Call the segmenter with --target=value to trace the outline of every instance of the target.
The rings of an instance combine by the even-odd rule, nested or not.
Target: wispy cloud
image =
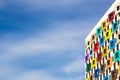
[[[90,32],[94,25],[97,20],[98,14],[99,14],[97,10],[103,7],[104,7],[104,1],[100,1],[94,0],[96,1],[84,0],[0,0],[0,12],[1,10],[0,17],[1,17],[0,22],[0,55],[0,79],[3,80],[84,80],[84,72],[85,68],[84,65],[84,46],[85,48],[84,42],[86,35]],[[93,5],[97,5],[94,8]],[[92,16],[93,14],[94,18]]]
[[[85,23],[87,22],[80,23],[82,22],[79,20],[76,21],[60,22],[52,24],[50,29],[46,30],[45,32],[39,33],[39,29],[35,36],[29,36],[25,39],[21,40],[17,40],[16,42],[10,42],[12,41],[7,42],[7,44],[3,41],[0,46],[2,49],[3,47],[2,52],[7,54],[2,54],[0,60],[1,60],[0,63],[2,63],[2,61],[5,61],[5,64],[2,64],[3,66],[7,64],[10,64],[7,66],[13,66],[14,68],[14,65],[10,65],[11,61],[18,60],[16,59],[24,56],[35,55],[46,53],[44,54],[48,55],[52,54],[54,55],[59,52],[60,54],[58,55],[71,55],[68,53],[66,53],[67,51],[72,52],[72,56],[77,55],[73,53],[76,52],[78,52],[79,55],[79,51],[83,52],[82,49],[82,45],[84,45],[83,41],[84,41],[85,36],[89,31],[89,29],[85,30],[87,29],[85,27],[82,29],[78,27],[81,26],[89,26]],[[28,80],[32,79],[37,80],[41,79],[42,80],[77,80],[85,78],[82,76],[84,75],[82,72],[82,75],[75,77],[65,78],[57,77],[53,75],[50,75],[50,72],[48,72],[49,74],[42,72],[44,73],[37,71],[19,72],[19,68],[17,69],[18,71],[15,70],[11,68],[11,71],[10,68],[2,68],[0,69],[4,71],[4,74],[0,76],[2,76],[6,80],[9,78],[9,80],[14,80],[18,79],[23,80]],[[61,65],[57,71],[59,71],[62,73],[64,73],[70,75],[74,73],[78,75],[82,68],[83,71],[84,70],[83,67],[80,66],[80,63],[83,63],[82,60],[77,59],[77,61],[75,57],[75,62],[69,62],[69,64],[64,65],[66,66]],[[5,78],[6,75],[9,75],[9,77]],[[15,73],[19,73],[19,75],[13,74]],[[45,34],[41,36],[40,34]],[[32,76],[32,78],[30,77],[28,76]],[[19,66],[20,67],[23,65]],[[18,37],[17,35],[16,37]],[[8,38],[10,38],[9,36]],[[81,47],[80,45],[81,43]],[[22,70],[24,70],[23,68]],[[62,68],[62,72],[61,70]],[[41,76],[43,77],[40,77]]]
[[[75,62],[72,62],[69,64],[63,67],[62,69],[65,73],[70,74],[77,74],[75,73],[83,75],[85,70],[85,68],[84,64],[80,64],[83,63],[84,63],[84,57],[82,58],[78,58],[80,59],[73,61]]]
[[[0,67],[0,72],[1,70],[0,77],[1,79],[4,80],[74,80],[85,79],[81,76],[73,78],[69,77],[60,77],[53,75],[53,74],[43,70],[34,70],[28,71],[22,70],[18,68],[11,68],[10,66],[8,67]]]
[[[24,54],[28,54],[32,53],[34,54],[38,52],[40,53],[45,52],[57,52],[55,51],[59,52],[60,50],[60,52],[68,50],[79,50],[77,49],[81,46],[78,45],[80,44],[84,45],[82,44],[85,44],[83,42],[86,34],[88,33],[89,29],[84,28],[80,29],[79,26],[84,25],[82,26],[86,26],[86,24],[81,23],[74,21],[76,22],[63,23],[59,23],[50,25],[55,29],[52,29],[42,33],[37,33],[37,35],[35,37],[33,36],[21,41],[21,40],[16,43],[15,41],[13,44],[5,46],[3,46],[3,48],[5,47],[8,52],[12,53],[16,53],[18,55],[17,53]],[[43,34],[45,35],[40,35],[38,34]],[[79,42],[79,44],[78,44],[78,40]],[[55,28],[56,27],[58,28]],[[62,28],[59,28],[60,27]]]

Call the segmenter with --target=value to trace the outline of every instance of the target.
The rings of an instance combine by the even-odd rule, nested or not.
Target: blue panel
[[[102,80],[110,80],[109,76],[104,76],[104,79]]]
[[[118,21],[117,21],[113,23],[112,26],[112,30],[113,32],[117,30],[118,30]]]
[[[109,48],[110,50],[115,48],[116,42],[116,40],[114,39],[110,41],[110,47]]]
[[[104,45],[104,36],[100,38],[100,46]]]
[[[97,69],[93,72],[96,72],[94,74],[94,78],[98,78],[100,74],[100,69]]]

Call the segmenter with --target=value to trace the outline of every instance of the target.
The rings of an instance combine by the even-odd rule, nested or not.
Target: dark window
[[[95,60],[93,60],[93,66],[95,64]]]
[[[111,45],[112,46],[114,46],[114,42],[112,40]]]
[[[117,11],[118,11],[120,7],[118,5],[117,7]]]
[[[101,69],[102,69],[103,72],[104,70],[104,66],[103,64]]]
[[[108,78],[105,78],[105,80],[108,80]]]
[[[90,54],[92,54],[92,50],[91,49]]]
[[[98,33],[100,33],[100,29],[98,29]]]
[[[110,14],[110,19],[113,19],[113,14]]]
[[[108,60],[107,63],[107,65],[110,65],[110,60]]]
[[[89,42],[88,40],[88,44],[89,46]]]
[[[116,53],[116,58],[120,57],[119,56],[119,53]]]
[[[107,32],[106,34],[107,38],[109,36],[109,32]]]
[[[117,43],[117,51],[119,49],[119,45]]]
[[[115,77],[116,76],[116,72],[113,72],[112,76]]]
[[[114,29],[116,29],[117,28],[117,24],[115,23],[114,25]]]
[[[120,33],[118,36],[119,40],[120,38]]]
[[[98,59],[102,58],[101,57],[101,54],[98,54]]]
[[[106,25],[106,23],[103,23],[103,27],[107,26]]]
[[[100,42],[103,43],[103,38],[101,38]]]
[[[104,53],[105,55],[107,51],[105,50],[107,49],[104,49]]]
[[[118,13],[119,15],[120,17],[120,13]]]
[[[92,37],[92,40],[94,40],[94,34]]]
[[[92,76],[90,76],[90,80],[93,80]]]

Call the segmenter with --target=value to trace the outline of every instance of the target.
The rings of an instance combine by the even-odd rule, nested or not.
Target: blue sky
[[[85,47],[84,42],[85,38],[87,35],[99,20],[114,1],[115,0],[93,0],[95,1],[87,0],[0,0],[0,80],[84,80],[84,73],[85,69],[84,64],[84,51]]]

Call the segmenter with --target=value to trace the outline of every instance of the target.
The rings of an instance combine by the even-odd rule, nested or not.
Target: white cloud
[[[1,71],[0,76],[0,78],[3,80],[57,80],[57,78],[51,74],[45,71],[41,70],[31,71],[32,70],[28,71],[24,71],[21,69],[14,67],[13,69],[13,67],[9,65],[9,67],[3,66],[4,67],[0,67],[0,73]]]
[[[6,50],[7,51],[10,53],[15,53],[17,56],[19,52],[21,54],[23,55],[24,54],[32,54],[30,53],[34,54],[38,52],[40,53],[47,52],[56,52],[73,51],[78,51],[78,50],[81,46],[79,45],[84,45],[83,41],[85,40],[82,38],[86,37],[83,35],[86,35],[89,29],[81,28],[83,29],[77,28],[82,25],[80,24],[82,23],[76,22],[71,22],[67,23],[58,23],[51,25],[51,26],[56,29],[49,30],[45,32],[41,33],[38,33],[36,37],[33,36],[21,41],[15,42],[14,43],[14,44],[9,45],[5,46],[7,47],[3,46],[2,45],[3,49],[5,47]],[[83,26],[86,26],[86,24],[83,24]],[[38,34],[42,34],[42,36],[41,36]],[[87,32],[85,32],[86,30]],[[58,28],[55,28],[56,27]],[[59,28],[60,27],[62,28]]]
[[[24,72],[18,75],[13,76],[7,79],[12,80],[57,80],[56,77],[53,76],[44,71],[30,71],[28,72]]]
[[[51,54],[50,52],[56,53],[57,52],[61,53],[61,55],[64,55],[63,52],[66,51],[83,51],[82,49],[80,50],[80,46],[81,47],[85,44],[83,43],[85,35],[89,32],[89,29],[87,29],[83,26],[88,26],[91,24],[86,24],[86,22],[82,22],[79,20],[76,21],[65,22],[61,22],[50,25],[51,28],[52,26],[52,29],[49,29],[49,30],[42,33],[39,33],[38,31],[37,35],[29,37],[26,39],[20,40],[17,42],[7,42],[7,45],[3,40],[2,44],[0,47],[2,47],[4,51],[1,52],[8,52],[8,54],[4,54],[0,56],[1,61],[0,62],[5,61],[6,63],[7,64],[13,60],[11,59],[12,57],[15,61],[16,56],[22,56],[27,55],[27,56],[31,54],[33,55],[37,55],[35,53],[45,53]],[[13,70],[12,72],[8,73],[10,69],[9,67],[8,72],[4,69],[5,73],[4,72],[3,76],[10,75],[8,76],[7,76],[5,80],[31,80],[29,79],[36,80],[71,80],[77,80],[84,79],[84,74],[83,74],[76,78],[75,76],[75,78],[69,77],[71,78],[59,78],[55,76],[50,74],[50,73],[35,71],[21,72],[17,71],[13,72],[15,71],[13,69],[10,70]],[[62,67],[63,72],[67,73],[68,74],[77,73],[79,74],[83,68],[81,68],[85,65],[81,66],[79,65],[82,63],[84,63],[83,60],[76,60],[76,61]],[[16,74],[14,74],[15,73],[18,73],[18,75]],[[12,73],[11,75],[8,74]],[[39,35],[42,34],[42,36]],[[32,78],[30,77],[31,75],[32,77]],[[8,66],[10,66],[9,64]],[[14,64],[13,66],[15,66]],[[69,56],[69,53],[68,54]],[[74,53],[73,54],[74,56]],[[41,77],[42,76],[44,77]]]
[[[11,66],[7,67],[0,67],[0,73],[1,71],[0,75],[1,79],[4,80],[75,80],[84,79],[83,76],[75,77],[77,78],[67,77],[58,77],[54,75],[53,74],[48,72],[44,70],[33,70],[25,71],[18,68],[14,68],[16,67],[12,68]]]
[[[80,58],[70,63],[63,67],[62,66],[62,71],[68,74],[73,74],[77,73],[78,74],[86,72],[85,71],[85,66],[84,62],[85,64],[84,59],[84,55],[82,58],[78,57]],[[85,74],[80,74],[83,75]]]

